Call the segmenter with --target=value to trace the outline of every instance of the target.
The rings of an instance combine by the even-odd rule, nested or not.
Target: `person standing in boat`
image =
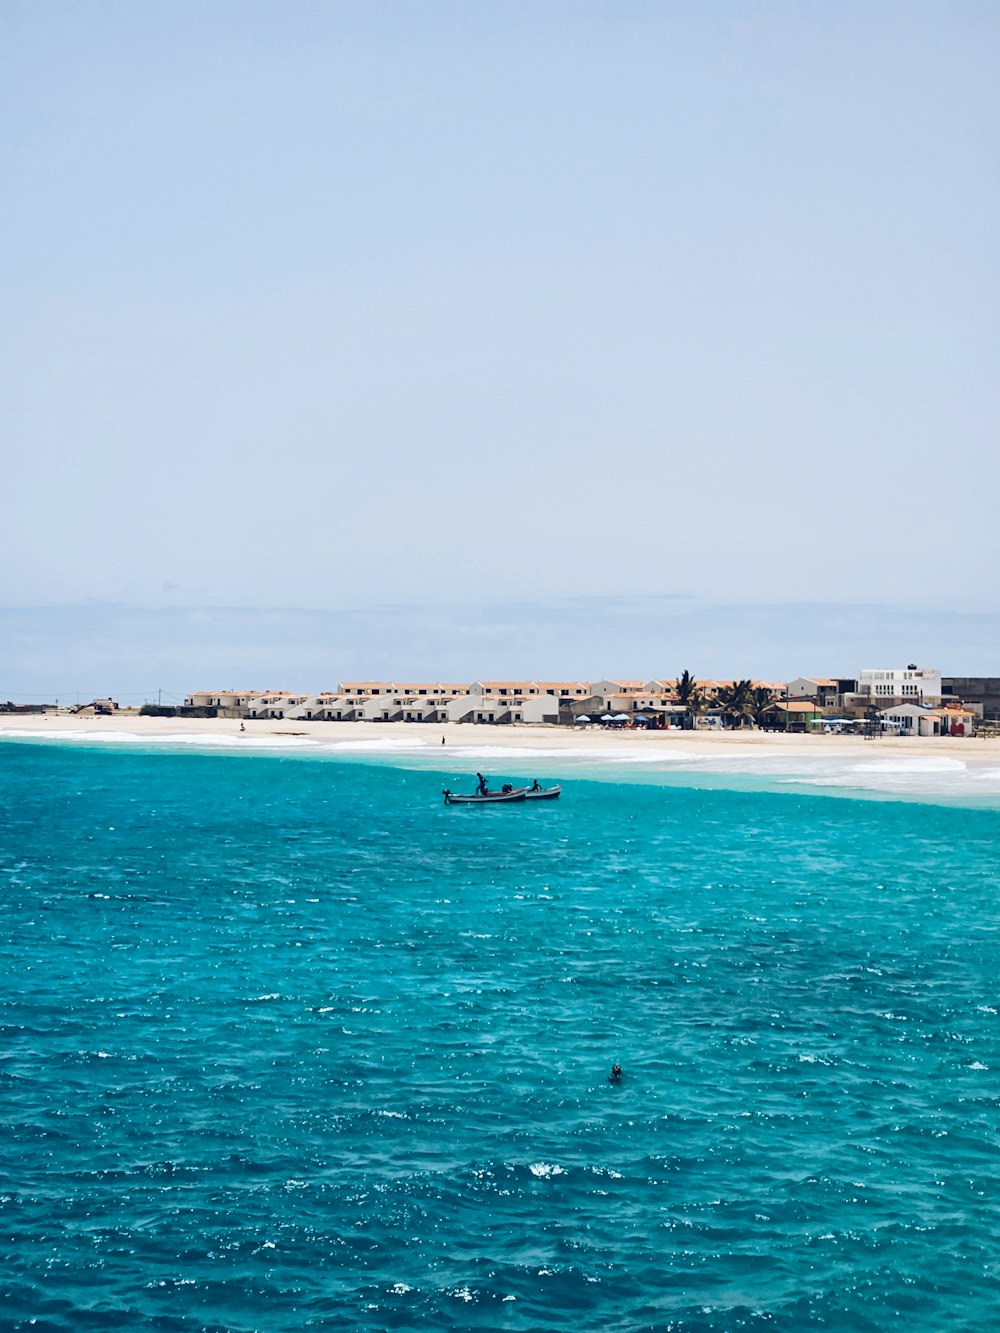
[[[488,794],[488,785],[486,780],[482,773],[477,772],[477,777],[478,781],[477,792],[480,795],[484,796]]]

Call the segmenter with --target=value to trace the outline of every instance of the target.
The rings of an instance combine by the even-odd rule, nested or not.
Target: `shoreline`
[[[1000,764],[1000,737],[881,737],[875,740],[849,735],[786,733],[755,730],[628,731],[527,724],[498,725],[467,723],[339,722],[288,720],[248,720],[242,733],[239,719],[209,718],[163,718],[121,713],[109,716],[83,717],[60,714],[0,714],[0,740],[10,733],[54,738],[87,733],[96,739],[116,734],[153,739],[198,735],[232,738],[249,746],[262,739],[272,744],[276,738],[321,740],[337,747],[346,743],[399,741],[399,749],[495,746],[504,749],[546,748],[578,753],[634,747],[646,753],[681,753],[706,746],[718,753],[766,752],[785,755],[806,753],[934,755]]]
[[[1000,738],[930,737],[865,739],[855,736],[710,731],[630,732],[523,725],[501,727],[466,723],[435,724],[359,722],[248,721],[243,733],[238,719],[141,718],[137,714],[82,718],[68,715],[0,714],[0,741],[66,744],[140,746],[224,755],[240,754],[379,760],[416,768],[472,775],[480,767],[495,779],[504,765],[513,765],[511,775],[643,782],[760,789],[802,794],[894,798],[1000,809]]]

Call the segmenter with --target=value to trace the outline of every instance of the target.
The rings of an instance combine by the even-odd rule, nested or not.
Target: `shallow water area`
[[[1000,809],[1000,753],[975,740],[930,743],[948,753],[927,753],[926,742],[872,742],[861,747],[857,738],[794,737],[697,735],[627,733],[566,735],[564,729],[448,727],[452,743],[441,746],[434,726],[346,724],[252,724],[246,733],[237,732],[235,723],[192,723],[161,732],[138,723],[135,729],[115,725],[47,725],[41,718],[31,729],[3,724],[0,740],[90,746],[248,754],[300,755],[314,758],[395,764],[441,772],[456,789],[480,767],[488,769],[495,786],[510,777],[516,784],[541,771],[551,779],[586,776],[590,780],[815,794],[917,801]]]
[[[420,760],[279,754],[208,754],[199,750],[0,744],[0,958],[10,978],[1,1002],[0,1203],[7,1259],[0,1324],[11,1329],[154,1328],[227,1330],[329,1328],[885,1329],[904,1315],[912,1330],[988,1327],[999,1298],[995,1145],[999,1057],[996,811],[657,784],[626,764],[627,782],[566,777],[561,800],[532,807],[444,808],[441,770]]]

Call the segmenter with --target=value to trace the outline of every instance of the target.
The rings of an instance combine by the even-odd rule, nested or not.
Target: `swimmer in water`
[[[616,1063],[611,1068],[609,1078],[609,1082],[614,1083],[620,1083],[622,1079],[622,1070],[620,1065]]]

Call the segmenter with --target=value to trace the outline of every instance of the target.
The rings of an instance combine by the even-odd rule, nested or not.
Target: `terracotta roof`
[[[417,681],[404,681],[402,682],[393,682],[391,688],[398,691],[419,689],[432,690],[448,690],[467,691],[469,687],[467,683],[457,684],[437,682]]]
[[[235,691],[221,690],[197,690],[190,692],[194,695],[213,695],[219,697],[242,697],[261,693],[261,691],[253,690]]]

